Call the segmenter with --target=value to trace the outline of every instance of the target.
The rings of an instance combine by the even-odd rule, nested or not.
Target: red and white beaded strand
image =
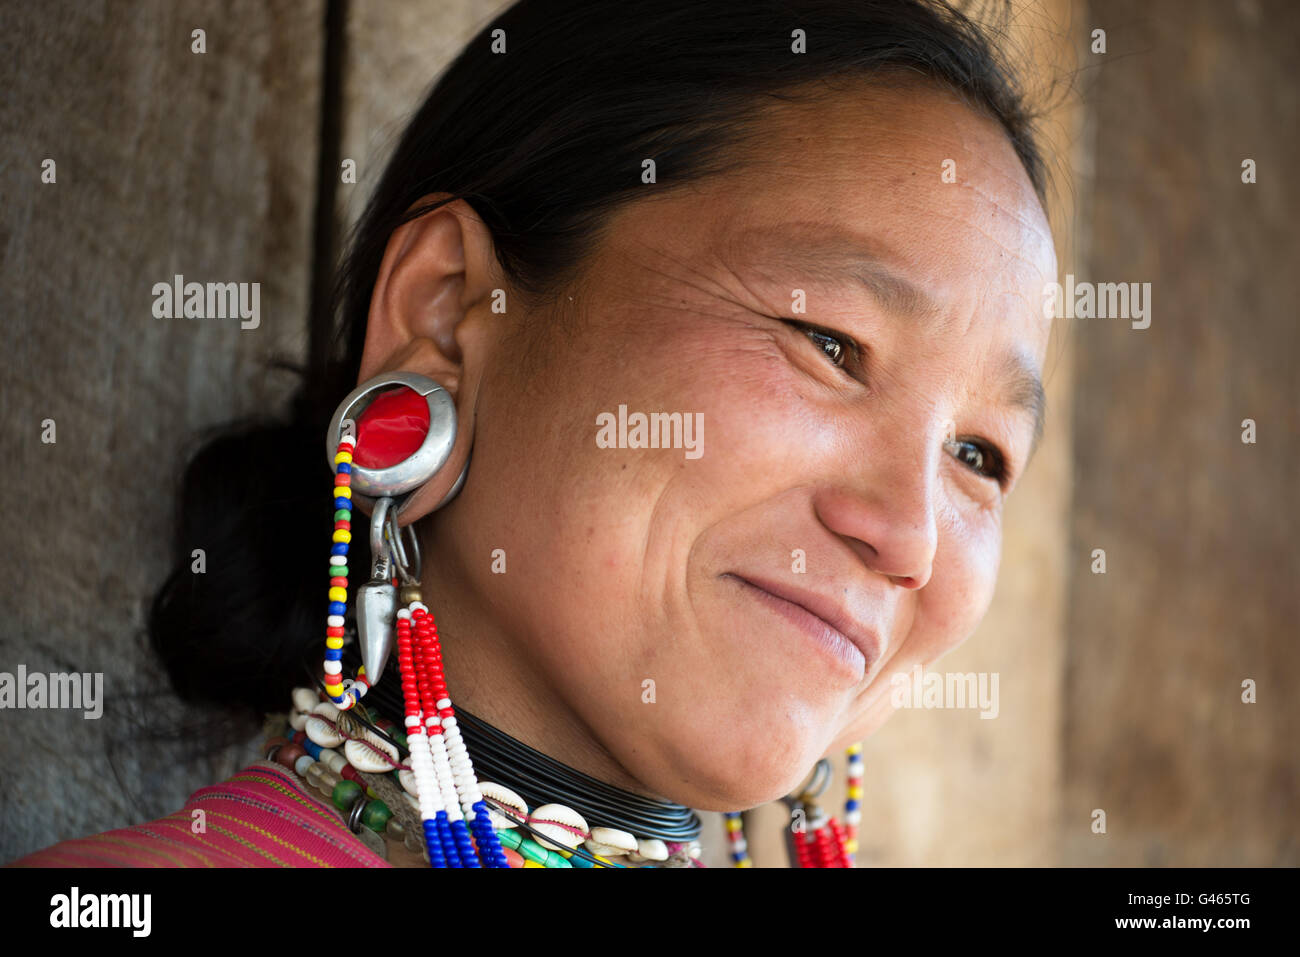
[[[857,850],[857,837],[861,816],[860,805],[862,794],[863,769],[862,746],[860,742],[847,748],[847,787],[845,809],[845,825],[825,813],[813,800],[811,784],[794,802],[797,811],[805,814],[805,826],[793,834],[793,845],[795,857],[794,866],[801,868],[845,868],[854,866],[854,856]],[[723,812],[733,867],[748,868],[753,866],[744,833],[742,812]]]
[[[471,762],[457,725],[442,669],[441,652],[434,621],[427,607],[417,599],[396,614],[399,662],[402,677],[405,719],[417,794],[432,866],[505,868],[509,866],[496,835]]]

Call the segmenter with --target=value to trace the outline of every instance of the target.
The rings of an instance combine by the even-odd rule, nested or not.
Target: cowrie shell
[[[528,823],[538,832],[534,837],[537,843],[549,850],[569,850],[581,844],[588,835],[588,829],[585,821],[575,810],[559,804],[546,804],[534,810]]]
[[[491,782],[479,782],[479,790],[485,798],[490,798],[513,809],[517,814],[519,818],[526,818],[528,813],[527,805],[521,797],[510,789],[502,785]],[[496,810],[492,805],[488,803],[490,821],[495,829],[512,829],[518,826],[517,820],[511,819]]]
[[[346,739],[321,717],[328,718],[330,722],[335,722],[339,713],[338,709],[328,702],[321,702],[312,710],[312,715],[308,717],[304,730],[310,740],[317,745],[324,748],[335,748],[342,744]]]
[[[610,858],[621,857],[629,853],[621,847],[606,845],[589,839],[584,842],[586,849],[594,855],[603,858]]]
[[[654,861],[658,862],[667,860],[669,855],[666,845],[663,841],[656,839],[643,839],[637,841],[637,849],[635,853],[629,854],[629,858],[635,862]]]
[[[606,827],[596,827],[591,829],[590,836],[587,842],[589,849],[594,842],[606,849],[592,851],[607,857],[611,854],[624,854],[635,852],[638,846],[637,839],[634,835],[622,830]]]
[[[402,787],[408,796],[413,796],[418,797],[418,788],[416,782],[416,778],[413,770],[409,768],[399,770],[398,775],[399,781]]]
[[[292,699],[294,710],[306,713],[311,712],[319,701],[319,697],[316,691],[304,687],[294,688],[292,694]]]
[[[348,740],[344,747],[344,753],[349,763],[360,772],[379,773],[393,770],[399,763],[396,748],[367,730],[363,740]],[[391,761],[386,761],[378,751],[391,757]]]

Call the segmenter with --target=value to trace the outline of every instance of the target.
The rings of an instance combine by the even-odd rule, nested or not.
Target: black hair
[[[329,305],[330,343],[305,370],[287,418],[239,423],[206,440],[183,473],[175,543],[177,564],[153,602],[148,624],[151,643],[181,699],[219,701],[246,709],[249,718],[287,709],[290,687],[304,683],[303,656],[323,639],[330,502],[324,435],[335,405],[356,385],[373,285],[389,238],[398,225],[453,199],[464,199],[486,223],[503,273],[527,305],[545,305],[580,274],[584,259],[613,209],[646,193],[640,178],[642,158],[655,157],[659,188],[673,188],[744,164],[737,147],[753,130],[765,104],[815,82],[863,77],[884,82],[901,71],[939,82],[1000,123],[1041,200],[1045,176],[1024,94],[984,29],[962,12],[936,0],[520,0],[486,25],[442,74],[404,131],[354,232]],[[351,563],[354,580],[365,575],[363,535],[357,535]],[[191,573],[191,550],[206,551],[206,574]],[[791,52],[795,29],[804,31],[807,52]],[[412,208],[431,192],[449,194],[441,203]],[[504,30],[506,53],[493,52],[494,30]]]

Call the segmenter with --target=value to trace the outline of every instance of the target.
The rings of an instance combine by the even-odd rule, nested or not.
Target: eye
[[[835,367],[844,368],[846,361],[852,359],[856,360],[860,355],[861,350],[859,345],[849,337],[795,320],[786,320],[806,335],[826,356]]]
[[[996,481],[1001,485],[1005,486],[1008,475],[1005,459],[995,447],[985,441],[959,438],[945,442],[945,447],[958,461],[977,474]]]

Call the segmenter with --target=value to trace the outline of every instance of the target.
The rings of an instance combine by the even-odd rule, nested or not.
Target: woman
[[[454,440],[435,473],[392,501],[423,555],[418,583],[477,775],[500,827],[516,797],[533,815],[529,854],[504,848],[512,865],[691,862],[690,809],[735,812],[783,797],[824,755],[874,732],[890,714],[889,676],[932,662],[971,633],[988,607],[997,574],[1002,509],[1042,433],[1041,370],[1047,342],[1040,290],[1056,276],[1031,123],[1012,80],[973,23],[937,2],[521,2],[500,14],[453,63],[410,123],[360,224],[338,286],[337,354],[311,367],[288,424],[242,428],[212,443],[191,462],[183,491],[181,562],[157,598],[150,631],[178,692],[189,700],[233,695],[257,713],[287,711],[293,687],[319,676],[327,480],[320,440],[352,388],[391,372],[437,382],[454,406]],[[417,814],[384,773],[346,775],[383,791],[392,827],[354,782],[341,783],[310,734],[161,821],[39,851],[18,864],[426,863]],[[324,737],[366,736],[339,714],[404,721],[399,652],[362,706],[329,711]],[[364,813],[397,838],[368,848],[290,768],[308,775],[354,818]],[[294,695],[295,731],[325,699],[350,704],[329,675]],[[370,577],[359,501],[348,598]],[[341,674],[353,674],[358,658],[349,599]],[[189,571],[192,543],[206,543],[208,574]],[[509,757],[510,738],[544,754]]]

